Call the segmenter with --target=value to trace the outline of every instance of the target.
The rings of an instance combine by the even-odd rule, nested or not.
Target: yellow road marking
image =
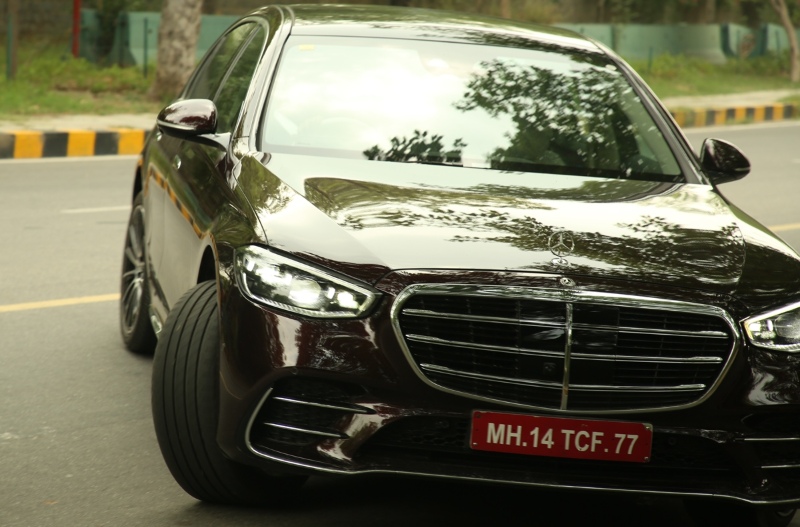
[[[120,299],[119,293],[111,294],[90,296],[69,298],[16,304],[0,305],[0,313],[50,308],[94,303],[115,301]]]

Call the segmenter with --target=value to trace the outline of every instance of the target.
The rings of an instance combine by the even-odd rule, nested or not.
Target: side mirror
[[[742,178],[750,172],[751,166],[749,161],[741,151],[735,145],[723,140],[710,138],[705,140],[702,146],[700,154],[700,162],[702,167],[706,172],[713,184],[719,184],[737,180]]]
[[[211,100],[203,99],[188,99],[175,102],[164,108],[157,116],[157,125],[159,129],[168,135],[183,139],[226,149],[230,141],[230,134],[217,134],[217,108]]]
[[[160,112],[157,117],[157,124],[165,133],[172,134],[182,137],[215,133],[217,124],[217,112],[216,107],[212,101],[203,99],[189,99],[178,101],[169,105]]]

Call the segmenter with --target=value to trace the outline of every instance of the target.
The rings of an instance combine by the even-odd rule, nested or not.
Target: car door
[[[240,24],[224,35],[190,81],[182,99],[212,99],[217,105],[217,134],[223,140],[218,144],[178,139],[163,134],[159,141],[159,170],[163,175],[161,187],[165,193],[162,229],[163,233],[153,274],[161,300],[167,310],[187,290],[196,283],[199,264],[203,251],[208,244],[206,233],[218,209],[233,197],[225,175],[229,167],[229,156],[224,139],[232,133],[254,72],[263,51],[267,30],[262,24],[253,22]]]

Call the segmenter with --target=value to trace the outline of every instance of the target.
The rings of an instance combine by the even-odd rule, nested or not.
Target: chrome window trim
[[[554,289],[533,287],[440,283],[424,283],[408,286],[398,294],[391,305],[391,322],[399,345],[410,367],[422,382],[437,390],[478,401],[528,410],[570,415],[574,414],[589,415],[618,415],[648,412],[664,412],[695,407],[703,403],[713,395],[728,372],[742,345],[742,337],[737,323],[728,312],[717,306],[660,298],[570,289]],[[558,408],[530,405],[497,398],[481,396],[441,386],[429,379],[417,364],[407,344],[399,322],[402,307],[410,297],[424,294],[516,299],[514,298],[571,303],[581,302],[644,309],[661,310],[717,316],[725,322],[731,331],[732,344],[727,358],[715,380],[700,397],[686,404],[608,410],[584,409],[572,410],[564,408],[564,403]]]

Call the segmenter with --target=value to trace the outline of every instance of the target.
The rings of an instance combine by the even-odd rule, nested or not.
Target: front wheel
[[[282,477],[270,476],[256,469],[235,463],[225,457],[216,442],[218,415],[220,336],[218,309],[215,282],[209,281],[197,285],[183,296],[169,313],[155,351],[152,390],[152,407],[156,435],[165,461],[174,478],[187,493],[200,500],[214,503],[237,505],[265,505],[274,504],[288,497],[302,485],[304,477]]]
[[[796,508],[763,508],[711,500],[688,500],[684,502],[685,508],[697,527],[789,527],[796,512]]]

